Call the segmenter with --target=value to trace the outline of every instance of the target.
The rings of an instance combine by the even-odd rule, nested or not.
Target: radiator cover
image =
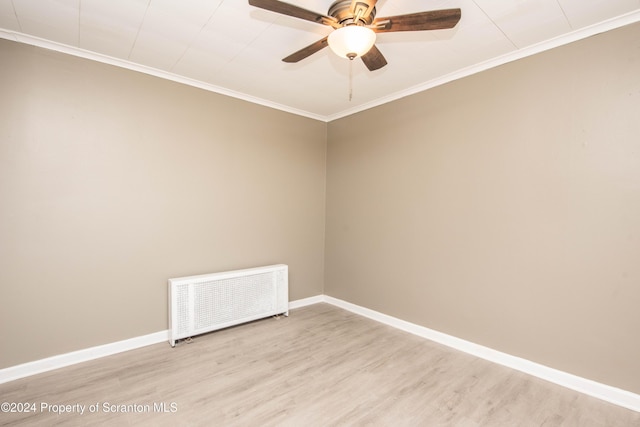
[[[288,315],[288,265],[276,265],[210,274],[169,279],[169,338],[171,346],[175,346],[177,340],[278,314]]]

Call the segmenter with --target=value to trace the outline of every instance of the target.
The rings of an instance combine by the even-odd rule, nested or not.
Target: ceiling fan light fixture
[[[376,33],[370,28],[358,25],[348,25],[337,29],[328,35],[328,43],[333,52],[339,56],[344,58],[353,59],[361,56],[367,53],[374,45],[376,38]]]

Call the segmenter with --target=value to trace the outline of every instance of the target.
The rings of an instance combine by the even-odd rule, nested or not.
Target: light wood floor
[[[167,342],[0,385],[0,402],[36,402],[38,413],[14,414],[0,413],[0,425],[118,425],[291,426],[301,427],[342,425],[393,426],[607,426],[640,426],[640,413],[630,411],[448,348],[326,304],[318,304],[292,311],[289,318],[267,319],[197,337],[189,344],[182,342],[172,349]],[[40,412],[42,404],[86,405],[84,415]],[[137,405],[138,412],[123,412],[117,405]],[[166,412],[155,412],[154,404],[166,404]],[[98,407],[96,413],[88,413],[90,404]]]

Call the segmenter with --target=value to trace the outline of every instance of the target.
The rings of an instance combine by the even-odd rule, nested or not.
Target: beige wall
[[[290,268],[290,300],[322,294],[323,286],[326,124],[130,71],[2,40],[0,44],[0,368],[167,329],[167,278],[286,262]]]
[[[635,24],[469,77],[329,124],[327,164],[327,219],[325,293],[412,322],[571,373],[640,393],[640,24]]]
[[[172,277],[284,262],[290,265],[290,300],[326,294],[565,371],[640,393],[640,345],[638,341],[640,285],[640,25],[634,25],[519,61],[328,124],[310,120],[129,71],[0,40],[0,322],[0,368],[166,329],[166,279]]]

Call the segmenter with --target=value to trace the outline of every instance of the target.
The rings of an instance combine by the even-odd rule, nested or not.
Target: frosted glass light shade
[[[374,44],[376,39],[376,35],[374,31],[367,27],[356,25],[349,25],[337,29],[328,35],[328,43],[333,52],[342,57],[352,59],[358,56],[362,56],[370,50]]]

